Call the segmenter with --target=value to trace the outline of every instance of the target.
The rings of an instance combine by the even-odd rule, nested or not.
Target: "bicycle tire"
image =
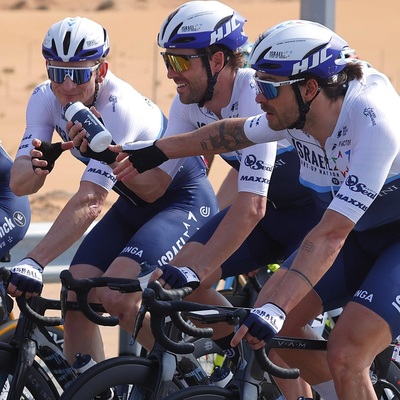
[[[152,393],[157,384],[158,374],[158,366],[157,361],[141,357],[131,356],[120,356],[105,360],[97,364],[90,368],[78,377],[64,392],[61,396],[59,400],[89,400],[110,388],[125,385],[134,385],[143,389],[148,393]]]
[[[59,394],[58,391],[43,369],[35,362],[31,368],[30,368],[24,390],[21,400],[55,400],[59,398]],[[0,343],[0,375],[7,374],[8,376],[6,383],[0,390],[0,398],[4,398],[8,391],[9,384],[7,383],[12,377],[18,361],[17,349],[14,348],[5,343]]]
[[[231,391],[231,390],[214,386],[193,386],[181,390],[165,397],[164,400],[211,400],[224,399],[239,400],[238,394]]]

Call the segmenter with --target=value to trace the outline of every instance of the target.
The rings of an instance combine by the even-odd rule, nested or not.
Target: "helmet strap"
[[[306,117],[308,113],[310,110],[311,104],[321,91],[321,87],[319,85],[317,92],[313,98],[310,101],[306,102],[303,101],[298,83],[294,83],[292,86],[295,94],[298,105],[299,111],[299,115],[300,113],[298,120],[288,129],[303,129],[306,122]]]
[[[217,81],[219,74],[229,61],[230,57],[224,55],[224,64],[220,71],[215,73],[216,74],[212,75],[210,63],[208,57],[207,58],[206,64],[206,68],[208,80],[208,84],[207,89],[205,95],[202,100],[198,103],[199,107],[203,107],[205,103],[206,102],[211,100],[213,96],[215,84],[217,83]]]
[[[99,89],[99,83],[96,77],[95,84],[95,88],[94,92],[93,99],[92,103],[89,106],[88,104],[88,108],[92,107],[93,105],[94,107],[97,101]]]

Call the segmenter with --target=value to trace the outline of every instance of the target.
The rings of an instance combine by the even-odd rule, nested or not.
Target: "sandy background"
[[[170,0],[95,0],[84,2],[57,0],[0,0],[0,138],[7,151],[14,157],[25,127],[25,107],[33,88],[46,78],[43,58],[41,54],[41,42],[50,25],[67,16],[85,16],[95,20],[106,27],[110,36],[111,50],[108,58],[112,72],[130,83],[139,91],[159,104],[166,115],[175,92],[175,85],[166,78],[166,72],[155,41],[158,30],[166,16],[184,1]],[[335,0],[336,21],[335,30],[357,50],[360,56],[388,75],[400,94],[400,47],[398,39],[400,35],[400,26],[398,19],[400,8],[400,0],[385,0],[381,3],[371,0]],[[83,166],[68,154],[64,152],[40,193],[31,196],[33,222],[53,221],[67,200],[77,189]],[[258,34],[281,20],[300,18],[300,0],[229,0],[224,1],[248,19],[245,28],[250,40],[255,40]],[[227,170],[226,166],[217,158],[209,175],[216,191]],[[117,330],[107,328],[107,355],[115,355],[117,343]],[[56,285],[48,285],[45,294],[58,296]],[[106,209],[116,197],[111,194]]]

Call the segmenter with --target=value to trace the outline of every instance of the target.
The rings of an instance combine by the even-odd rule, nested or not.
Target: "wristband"
[[[156,146],[157,139],[153,143],[146,147],[139,147],[142,145],[139,143],[128,143],[122,146],[122,150],[128,154],[129,154],[129,160],[137,170],[140,174],[141,173],[159,166],[163,163],[169,159],[164,152]],[[148,142],[144,142],[143,144],[148,144]]]
[[[101,152],[94,152],[88,145],[87,150],[88,151],[82,152],[80,150],[80,152],[82,156],[97,160],[103,162],[104,162],[109,165],[114,163],[115,162],[118,155],[118,153],[115,153],[111,151],[111,150],[107,148],[107,149]]]

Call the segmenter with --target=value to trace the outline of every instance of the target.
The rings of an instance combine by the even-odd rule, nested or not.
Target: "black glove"
[[[88,145],[86,153],[81,151],[80,150],[81,155],[88,158],[94,159],[99,161],[104,162],[109,165],[115,162],[118,155],[119,154],[113,152],[107,148],[107,149],[101,152],[94,152]],[[116,142],[112,142],[113,145]]]
[[[122,151],[129,154],[129,160],[137,170],[140,174],[141,173],[154,168],[160,165],[164,162],[168,160],[168,158],[163,151],[159,149],[156,145],[157,140],[152,143],[149,141],[127,143],[122,146]]]
[[[39,158],[37,157],[32,157],[32,160],[36,158],[47,161],[47,167],[37,167],[32,164],[33,171],[37,168],[51,172],[54,166],[55,162],[64,150],[61,149],[62,142],[52,143],[43,141],[39,147],[34,148],[41,151],[43,155]]]

